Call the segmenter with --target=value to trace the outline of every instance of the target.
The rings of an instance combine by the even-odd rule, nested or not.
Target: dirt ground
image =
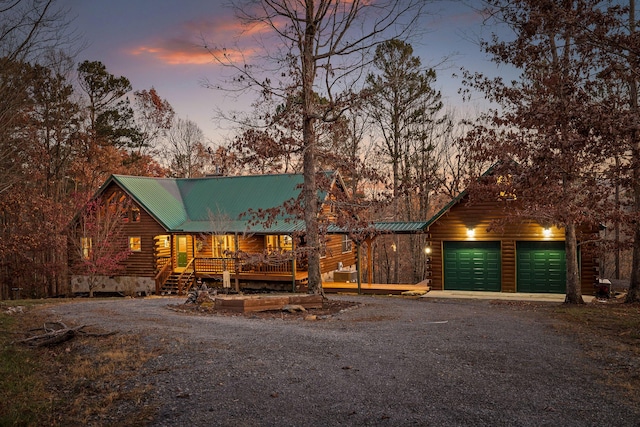
[[[636,396],[638,357],[629,347],[637,346],[636,319],[623,332],[627,343],[609,340],[575,325],[577,318],[589,325],[597,321],[598,313],[565,310],[559,305],[468,300],[341,296],[332,298],[326,307],[302,313],[219,313],[183,305],[184,298],[84,300],[42,308],[41,314],[73,325],[93,324],[131,338],[129,345],[144,350],[133,374],[114,377],[105,390],[138,390],[135,399],[114,399],[108,411],[96,411],[86,417],[86,425],[220,426],[336,426],[340,425],[517,426],[631,426],[638,425],[640,406]],[[89,406],[95,401],[95,387],[80,390]],[[70,354],[88,351],[85,344],[69,345]],[[145,414],[131,422],[132,414]]]

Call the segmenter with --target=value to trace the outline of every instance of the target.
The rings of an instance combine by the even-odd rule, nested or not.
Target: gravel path
[[[151,348],[161,349],[162,355],[148,362],[138,381],[154,386],[149,403],[161,405],[153,426],[406,426],[640,426],[640,409],[618,398],[615,392],[607,387],[597,365],[585,357],[576,341],[556,331],[542,312],[526,311],[476,300],[440,300],[358,297],[334,297],[360,301],[364,305],[320,321],[260,319],[223,316],[194,316],[167,310],[167,305],[184,301],[170,298],[88,301],[50,307],[55,316],[70,322],[105,325],[105,329],[143,334]]]

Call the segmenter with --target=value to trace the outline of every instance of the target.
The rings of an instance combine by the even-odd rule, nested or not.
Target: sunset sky
[[[220,92],[204,88],[201,83],[204,78],[216,83],[221,80],[224,72],[201,46],[203,38],[211,45],[231,45],[238,28],[232,11],[225,7],[223,0],[60,0],[61,5],[69,8],[75,24],[88,45],[81,53],[78,60],[102,61],[113,75],[128,77],[136,91],[153,87],[174,107],[178,116],[195,121],[214,144],[222,144],[226,132],[220,129],[220,124],[212,121],[215,106],[222,106],[226,109],[245,109],[250,99],[237,103]],[[445,103],[459,106],[461,102],[457,91],[461,80],[450,77],[462,66],[472,70],[496,72],[496,66],[490,63],[474,41],[480,35],[488,38],[490,30],[481,26],[482,17],[468,5],[473,1],[437,1],[427,9],[434,14],[422,20],[421,25],[429,31],[423,38],[412,43],[416,55],[421,57],[423,65],[438,65],[446,57],[451,57],[446,65],[439,65],[437,86],[446,98]]]

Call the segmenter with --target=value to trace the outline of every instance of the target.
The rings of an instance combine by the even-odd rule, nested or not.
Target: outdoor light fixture
[[[391,246],[391,247],[394,253],[395,251],[396,253],[397,247],[395,243],[394,242]]]
[[[475,237],[475,229],[471,228],[468,228],[467,231],[467,236],[468,238],[472,238]]]
[[[426,246],[424,250],[425,254],[431,254],[432,251],[430,246]]]
[[[550,228],[544,228],[543,231],[543,236],[546,238],[552,237],[551,236],[552,233]]]

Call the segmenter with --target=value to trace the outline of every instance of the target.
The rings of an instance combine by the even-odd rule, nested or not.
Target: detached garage
[[[566,263],[564,243],[564,229],[541,224],[533,220],[520,219],[516,222],[505,220],[505,209],[510,201],[495,200],[491,201],[474,201],[470,204],[467,192],[463,192],[427,222],[425,229],[429,236],[430,267],[431,286],[432,290],[452,290],[535,293],[566,293]],[[580,263],[581,289],[584,296],[593,294],[597,273],[595,253],[589,245],[581,246]],[[581,229],[578,236],[579,240],[592,240],[597,230]]]

